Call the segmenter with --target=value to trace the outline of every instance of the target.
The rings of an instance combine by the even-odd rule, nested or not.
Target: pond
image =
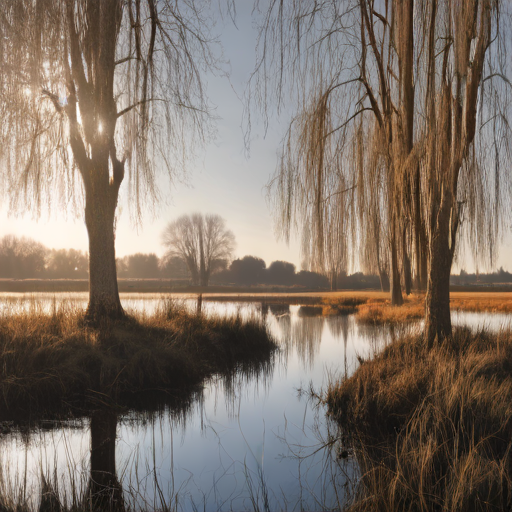
[[[4,495],[16,496],[22,493],[29,497],[33,508],[37,508],[44,485],[42,475],[68,505],[78,500],[91,481],[105,478],[119,487],[119,498],[125,507],[140,510],[316,510],[340,508],[357,479],[357,468],[352,458],[340,459],[332,439],[337,429],[326,420],[325,410],[315,397],[332,378],[353,372],[358,364],[357,356],[367,357],[381,348],[393,334],[390,330],[358,325],[353,316],[312,316],[314,308],[263,303],[223,303],[203,302],[203,313],[210,315],[260,315],[281,347],[273,361],[258,374],[238,374],[229,379],[213,378],[191,401],[152,412],[118,411],[102,412],[85,419],[60,422],[42,422],[28,426],[0,425],[0,486]],[[56,301],[69,301],[82,306],[87,298],[79,293],[62,296],[38,296],[35,302],[20,296],[5,297],[3,314],[18,308],[53,308]],[[510,316],[454,313],[454,323],[496,328],[510,324]],[[149,314],[161,305],[161,296],[121,296],[126,308]],[[189,299],[188,306],[195,307],[195,302]]]

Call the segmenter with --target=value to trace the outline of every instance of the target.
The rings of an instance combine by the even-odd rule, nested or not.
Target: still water
[[[357,355],[366,357],[379,350],[397,332],[358,325],[353,316],[306,316],[299,306],[255,303],[205,303],[202,310],[209,315],[258,315],[264,320],[281,348],[273,360],[260,374],[239,374],[229,380],[215,378],[205,383],[204,389],[190,402],[177,409],[166,408],[158,412],[116,411],[87,419],[58,423],[41,423],[26,429],[12,428],[7,424],[0,426],[0,488],[3,494],[25,492],[36,508],[41,497],[41,473],[57,487],[61,501],[71,502],[81,496],[93,474],[113,474],[126,507],[145,510],[169,508],[179,510],[318,510],[339,508],[357,479],[357,469],[352,459],[337,459],[336,442],[330,443],[337,430],[326,420],[325,409],[311,392],[319,393],[326,388],[328,381],[353,372],[357,365]],[[66,294],[58,297],[37,296],[37,305],[23,297],[12,296],[4,307],[11,309],[36,307],[51,311],[57,301],[68,301],[80,307],[86,304],[86,295]],[[496,328],[509,325],[511,316],[453,313],[454,324]],[[126,309],[150,314],[163,304],[160,296],[127,295],[121,298]],[[91,444],[111,454],[101,461],[91,463]]]

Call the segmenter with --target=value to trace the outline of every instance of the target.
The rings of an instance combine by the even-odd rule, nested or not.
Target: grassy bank
[[[327,394],[328,411],[341,427],[346,448],[353,449],[361,468],[362,478],[351,511],[488,511],[509,510],[512,499],[512,332],[472,334],[468,329],[456,329],[452,338],[430,350],[426,348],[420,336],[409,336],[395,341],[373,360],[364,362],[352,377],[332,385]]]
[[[392,306],[388,298],[369,293],[365,296],[361,295],[352,297],[340,296],[328,296],[323,299],[324,308],[323,315],[340,314],[348,314],[355,313],[356,319],[359,323],[374,325],[381,325],[386,324],[391,325],[420,320],[425,316],[425,294],[412,294],[404,298],[404,304],[400,306]],[[500,313],[512,313],[512,294],[499,292],[451,292],[450,297],[450,307],[452,311]]]
[[[125,321],[116,323],[106,322],[96,329],[83,324],[83,312],[64,306],[56,309],[53,314],[39,313],[35,307],[28,313],[0,316],[0,419],[7,419],[90,408],[106,403],[127,406],[136,406],[140,403],[148,404],[148,399],[172,399],[197,386],[214,374],[228,375],[238,369],[251,369],[268,363],[276,346],[263,325],[256,319],[245,321],[239,317],[227,318],[210,318],[189,313],[180,305],[169,301],[168,306],[152,316],[129,317]]]

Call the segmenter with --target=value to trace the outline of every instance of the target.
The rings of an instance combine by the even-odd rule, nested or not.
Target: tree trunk
[[[406,295],[411,295],[412,285],[411,265],[410,260],[407,249],[407,231],[405,226],[402,232],[402,263],[403,267],[404,279],[405,291]]]
[[[117,274],[115,258],[115,244],[114,221],[117,202],[117,191],[107,187],[96,187],[95,193],[86,190],[85,220],[89,238],[89,302],[85,317],[90,321],[96,322],[102,318],[121,319],[125,314],[120,302],[117,279]]]
[[[384,269],[379,269],[379,276],[381,288],[382,293],[383,292],[389,292],[390,290],[390,282],[388,274]]]
[[[392,226],[391,245],[391,304],[394,305],[399,306],[403,304],[403,299],[401,290],[400,275],[398,261],[398,255],[396,239],[396,235],[395,228]]]
[[[452,334],[452,329],[450,311],[450,303],[449,282],[453,256],[453,251],[449,244],[450,220],[450,209],[446,207],[440,210],[437,227],[430,242],[430,253],[426,300],[425,335],[427,343],[431,346],[437,340],[441,340]]]
[[[330,285],[331,291],[336,291],[337,289],[337,272],[333,270],[330,274]]]
[[[187,257],[186,262],[188,270],[189,270],[192,284],[194,286],[199,284],[199,275],[198,270],[197,263],[193,258],[189,257]]]
[[[99,410],[92,413],[90,426],[91,438],[91,460],[90,469],[91,473],[87,496],[92,510],[106,510],[114,512],[123,512],[125,508],[122,489],[116,474],[115,449],[117,422],[117,414],[109,410]]]
[[[199,272],[200,286],[203,287],[208,286],[208,278],[206,268],[205,254],[204,247],[204,237],[202,221],[199,225],[199,251],[200,267]]]
[[[422,227],[420,242],[421,246],[421,253],[420,251],[421,259],[421,265],[420,270],[421,274],[420,283],[420,290],[426,290],[427,286],[428,276],[428,267],[429,263],[428,254],[427,239],[426,232],[424,226]]]
[[[427,254],[425,228],[422,218],[421,201],[421,189],[420,182],[419,167],[417,166],[415,170],[413,196],[414,194],[414,225],[415,273],[415,287],[418,291],[422,291],[426,289],[427,275]]]

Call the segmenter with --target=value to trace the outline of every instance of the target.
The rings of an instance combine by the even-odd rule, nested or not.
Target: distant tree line
[[[26,279],[31,278],[56,278],[79,279],[88,277],[88,255],[81,251],[73,249],[49,249],[39,242],[29,238],[7,235],[0,239],[0,278]]]
[[[7,235],[0,239],[0,278],[28,279],[33,278],[60,279],[86,279],[88,275],[88,253],[74,249],[50,249],[30,238]],[[294,286],[315,289],[329,289],[331,278],[316,272],[302,270],[298,272],[292,263],[283,261],[274,261],[267,267],[264,260],[255,256],[248,255],[230,262],[226,259],[220,260],[215,265],[216,271],[211,275],[210,283],[220,285],[251,286],[263,285],[278,286]],[[136,253],[116,259],[117,270],[119,278],[148,279],[169,279],[181,281],[185,284],[195,284],[188,265],[182,258],[169,253],[160,258],[155,253]],[[459,275],[452,275],[449,282],[454,285],[502,284],[512,283],[512,274],[501,268],[495,272],[486,274],[471,274],[461,270]],[[379,276],[357,272],[350,275],[342,272],[336,276],[338,289],[379,289],[381,285]]]
[[[50,249],[30,238],[7,235],[0,239],[0,278],[28,279],[33,278],[64,279],[84,279],[88,277],[88,254],[75,249]],[[249,285],[266,284],[291,286],[296,285],[312,288],[326,288],[329,284],[326,277],[314,272],[304,271],[296,272],[293,264],[282,261],[274,261],[267,268],[263,259],[252,256],[246,256],[241,259],[236,259],[230,263],[225,259],[215,263],[216,272],[212,276],[211,281],[217,284]],[[137,253],[116,259],[117,271],[120,278],[136,278],[141,279],[162,278],[182,280],[192,284],[192,277],[189,267],[184,259],[169,253],[160,258],[154,253]]]
[[[473,285],[500,284],[507,284],[512,283],[512,274],[501,267],[500,269],[495,272],[486,274],[476,273],[468,273],[462,269],[459,275],[452,275],[450,278],[450,284],[462,286]]]

